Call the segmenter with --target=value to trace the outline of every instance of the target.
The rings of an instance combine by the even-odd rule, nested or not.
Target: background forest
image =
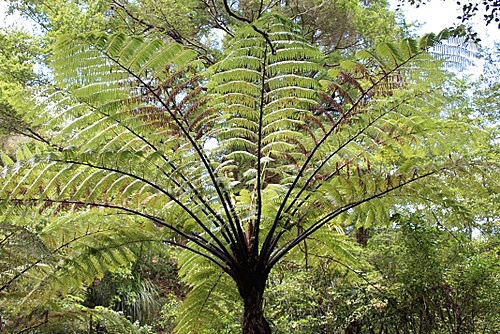
[[[499,131],[500,49],[466,43],[479,40],[466,22],[483,5],[488,25],[498,21],[498,1],[463,4],[463,23],[442,31],[420,37],[382,0],[295,0],[289,1],[151,0],[10,0],[8,5],[34,26],[33,30],[0,29],[0,333],[395,333],[500,333]],[[475,57],[484,60],[483,74],[475,77],[455,74]]]

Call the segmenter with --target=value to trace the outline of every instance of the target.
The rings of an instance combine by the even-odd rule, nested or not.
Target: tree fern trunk
[[[240,280],[238,283],[239,292],[243,299],[244,305],[243,334],[271,334],[270,326],[264,316],[263,307],[263,296],[268,273],[247,273],[246,275],[242,275]]]
[[[270,334],[271,330],[269,325],[263,314],[262,300],[262,296],[256,293],[250,295],[244,302],[243,334]]]

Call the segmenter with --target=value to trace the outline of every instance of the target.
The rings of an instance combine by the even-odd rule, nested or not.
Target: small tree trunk
[[[242,298],[244,303],[243,334],[271,334],[270,326],[264,316],[263,303],[263,295],[268,274],[263,273],[251,274],[242,275],[238,285],[239,292]]]

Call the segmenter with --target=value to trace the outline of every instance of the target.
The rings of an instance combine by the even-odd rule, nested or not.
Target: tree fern
[[[341,239],[334,237],[345,225],[368,226],[387,219],[392,212],[420,203],[413,199],[428,193],[424,180],[432,180],[437,188],[442,187],[438,174],[449,170],[468,157],[467,149],[460,146],[473,135],[466,124],[440,118],[442,103],[431,91],[440,83],[432,80],[431,67],[421,69],[427,49],[446,35],[428,35],[418,40],[407,39],[399,43],[384,43],[374,50],[360,52],[357,56],[328,69],[320,50],[306,43],[297,25],[278,15],[265,15],[237,31],[219,62],[207,69],[194,52],[177,44],[113,34],[86,35],[80,39],[61,41],[54,56],[55,76],[60,89],[40,93],[33,98],[12,101],[17,110],[27,109],[26,122],[39,128],[38,137],[44,146],[36,152],[25,154],[4,166],[0,198],[7,208],[41,205],[40,210],[58,218],[40,236],[52,255],[64,254],[63,259],[39,268],[35,258],[32,294],[66,288],[57,283],[64,277],[74,285],[134,259],[134,245],[143,242],[163,242],[193,252],[183,265],[182,273],[192,288],[178,330],[189,333],[201,322],[209,298],[230,298],[236,290],[243,300],[243,332],[248,333],[270,333],[270,326],[263,316],[263,295],[271,268],[294,250],[304,246],[318,254],[332,249],[345,260],[351,258]],[[4,282],[5,290],[32,268],[28,266]],[[465,135],[456,136],[456,129],[464,130]],[[428,75],[422,81],[416,72]]]

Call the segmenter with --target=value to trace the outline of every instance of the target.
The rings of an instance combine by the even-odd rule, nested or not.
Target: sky
[[[457,17],[461,15],[461,7],[457,5],[456,1],[452,0],[442,1],[444,0],[433,0],[429,2],[425,2],[418,8],[405,4],[402,8],[405,14],[406,21],[409,23],[414,21],[423,24],[418,30],[419,35],[432,32],[437,33],[442,30],[455,24],[461,22]],[[472,21],[474,28],[478,33],[483,42],[487,45],[492,45],[494,41],[500,42],[500,30],[494,22],[487,26],[482,19],[482,14],[478,13]],[[397,8],[398,0],[390,0],[392,10]]]
[[[20,18],[17,17],[13,17],[15,16],[8,17],[6,12],[7,10],[7,5],[4,1],[0,1],[0,26],[9,26],[14,23]]]

